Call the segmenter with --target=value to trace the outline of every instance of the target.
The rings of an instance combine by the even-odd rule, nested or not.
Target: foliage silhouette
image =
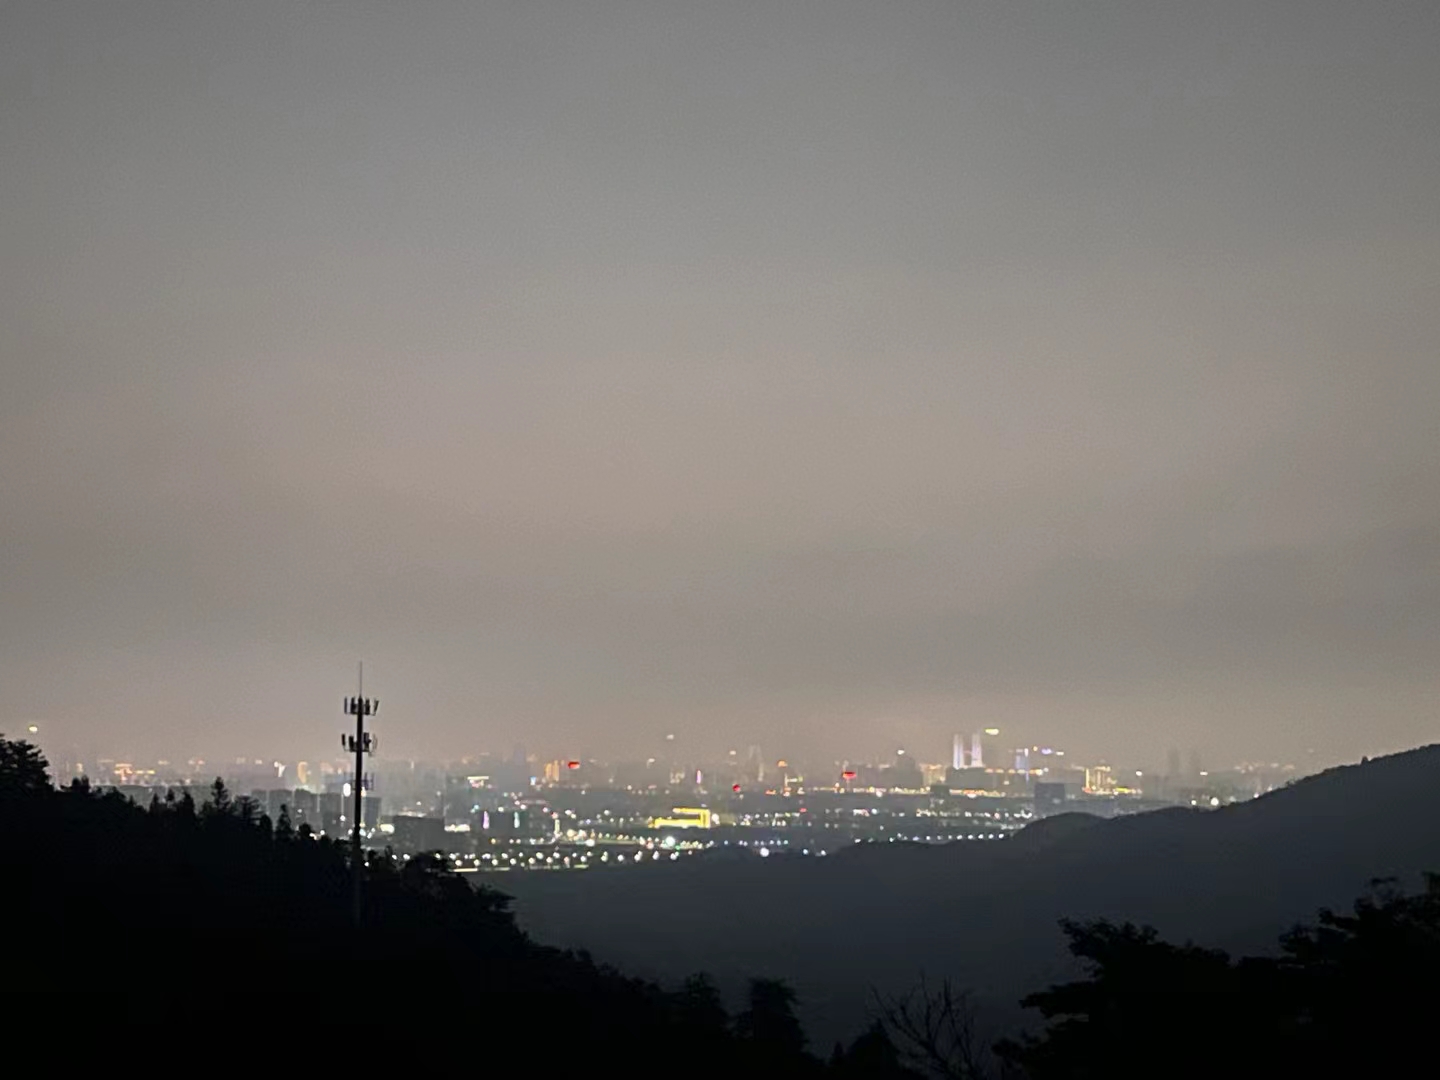
[[[1428,874],[1424,890],[1409,896],[1390,881],[1376,882],[1348,915],[1322,910],[1315,926],[1299,927],[1282,938],[1278,956],[1232,959],[1221,951],[1163,942],[1153,929],[1103,921],[1062,924],[1074,955],[1088,968],[1088,977],[1031,994],[1024,1003],[1038,1010],[1049,1025],[1039,1034],[998,1044],[1001,1060],[1035,1080],[1069,1080],[1102,1075],[1120,1060],[1147,1060],[1171,1077],[1345,1075],[1403,1063],[1433,1011],[1440,968],[1440,877]]]
[[[794,1009],[796,998],[794,991],[782,981],[766,978],[750,979],[747,1008],[736,1018],[735,1029],[747,1047],[747,1057],[753,1068],[758,1062],[789,1063],[792,1069],[803,1070],[818,1066],[818,1061],[805,1053],[806,1038]]]
[[[936,986],[923,978],[908,994],[894,997],[876,996],[878,1019],[872,1031],[884,1033],[899,1062],[904,1063],[919,1074],[944,1080],[982,1080],[991,1072],[983,1041],[976,1033],[973,1010],[967,995],[945,978]]]
[[[902,1053],[892,1040],[883,1021],[876,1021],[854,1041],[848,1051],[837,1044],[829,1063],[829,1072],[834,1077],[890,1078],[888,1080],[924,1080],[926,1073],[908,1067],[904,1062]]]
[[[588,956],[538,945],[517,928],[505,895],[483,885],[473,886],[436,854],[400,859],[388,851],[365,854],[365,924],[358,937],[351,924],[349,846],[292,823],[286,808],[275,825],[217,779],[202,806],[186,790],[140,807],[115,791],[101,793],[80,780],[59,791],[50,786],[44,758],[32,745],[0,739],[0,827],[7,839],[6,889],[0,891],[0,918],[25,932],[9,936],[4,989],[32,998],[81,993],[93,999],[86,1021],[124,1020],[130,1033],[147,1024],[162,1026],[170,1048],[239,1012],[219,1005],[283,985],[304,1021],[328,1032],[383,1012],[387,1029],[411,1038],[464,1031],[468,1043],[526,1049],[546,1069],[597,1066],[613,1058],[631,1076],[803,1075],[822,1066],[805,1052],[789,989],[777,982],[758,983],[745,1016],[733,1025],[712,982],[698,975],[674,993],[596,963]],[[193,994],[162,991],[181,972],[204,979],[211,991]]]
[[[30,798],[48,793],[50,789],[47,760],[36,746],[24,740],[8,740],[0,733],[0,799]]]
[[[365,854],[365,923],[358,936],[350,921],[348,846],[293,823],[284,807],[275,826],[216,781],[201,807],[187,790],[138,806],[116,791],[100,792],[81,779],[55,791],[38,748],[0,737],[0,820],[7,863],[0,913],[8,928],[4,990],[32,997],[84,994],[92,1001],[84,1016],[162,1025],[173,1049],[220,1019],[250,1015],[255,993],[285,987],[302,1020],[326,1032],[384,1014],[386,1030],[416,1037],[464,1036],[467,1045],[502,1046],[519,1061],[529,1052],[542,1072],[620,1067],[630,1076],[803,1076],[977,1078],[993,1073],[972,1030],[965,996],[945,982],[881,1004],[879,1021],[823,1064],[807,1051],[791,988],[773,979],[751,980],[746,1008],[731,1021],[713,981],[697,975],[672,992],[596,963],[587,955],[540,946],[519,930],[503,894],[460,877],[437,854],[401,859],[388,851]],[[1285,935],[1275,956],[1234,960],[1218,950],[1164,942],[1153,929],[1103,921],[1061,924],[1086,975],[1025,998],[1044,1020],[1040,1031],[996,1044],[1000,1072],[1044,1080],[1098,1077],[1129,1061],[1166,1077],[1325,1076],[1386,1068],[1416,1047],[1417,1033],[1428,1031],[1440,965],[1440,876],[1414,895],[1382,880],[1348,912],[1321,911],[1316,923]],[[179,991],[184,972],[210,988],[204,994]]]

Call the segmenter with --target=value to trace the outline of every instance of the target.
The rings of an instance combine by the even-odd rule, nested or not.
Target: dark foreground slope
[[[875,1057],[874,1046],[839,1056],[830,1069],[806,1052],[786,987],[762,981],[752,984],[745,1010],[730,1018],[710,985],[699,979],[668,990],[529,940],[515,925],[503,896],[465,881],[436,856],[403,860],[371,852],[364,870],[361,926],[353,925],[350,856],[343,846],[264,817],[245,799],[231,799],[219,781],[203,806],[187,794],[142,808],[115,793],[100,795],[81,784],[56,792],[33,745],[0,738],[0,827],[5,865],[0,881],[0,999],[17,1047],[27,1043],[83,1061],[87,1044],[109,1054],[119,1045],[173,1060],[218,1063],[217,1053],[280,1052],[298,1044],[319,1052],[361,1038],[367,1068],[386,1062],[518,1066],[531,1076],[597,1071],[607,1062],[624,1061],[626,1076],[846,1076]],[[893,1053],[885,1043],[879,1064],[862,1075],[895,1077]],[[38,1037],[46,1027],[64,1034],[60,1043]]]
[[[991,1023],[1002,1026],[1017,1019],[1013,1004],[1028,990],[1073,974],[1058,919],[1104,917],[1153,925],[1170,940],[1192,939],[1234,951],[1260,953],[1273,949],[1277,935],[1323,906],[1346,907],[1374,878],[1394,876],[1413,886],[1423,871],[1440,867],[1440,745],[1322,773],[1254,801],[1209,812],[1173,810],[1089,823],[1044,822],[999,845],[928,847],[864,845],[824,859],[714,862],[701,859],[654,868],[505,876],[501,887],[514,896],[520,921],[537,939],[558,945],[584,945],[598,957],[650,976],[669,978],[704,969],[732,987],[745,975],[770,974],[789,980],[799,993],[805,1020],[817,1042],[854,1031],[864,1022],[868,990],[903,991],[921,976],[950,976],[989,1003]]]

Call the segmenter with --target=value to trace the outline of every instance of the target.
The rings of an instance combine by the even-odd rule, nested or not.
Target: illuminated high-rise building
[[[984,768],[984,760],[982,740],[982,733],[976,732],[972,735],[971,744],[971,753],[970,768]]]
[[[952,767],[957,770],[965,768],[965,740],[963,735],[958,733],[953,736],[952,757]]]

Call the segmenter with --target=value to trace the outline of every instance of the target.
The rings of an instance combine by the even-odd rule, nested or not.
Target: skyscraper
[[[971,744],[971,754],[970,767],[975,768],[984,768],[982,741],[982,733],[977,731],[972,735]]]
[[[764,760],[760,746],[753,745],[748,747],[746,770],[747,777],[757,783],[763,783],[765,778]]]
[[[965,740],[962,734],[957,733],[953,737],[952,760],[952,767],[957,770],[965,768]]]

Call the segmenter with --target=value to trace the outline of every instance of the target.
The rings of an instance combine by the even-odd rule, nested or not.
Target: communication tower
[[[342,713],[355,718],[355,731],[353,735],[342,733],[341,738],[342,747],[355,756],[352,790],[354,805],[354,815],[352,825],[352,919],[357,928],[361,925],[363,913],[362,887],[364,866],[362,801],[363,791],[371,786],[372,779],[366,776],[363,769],[364,755],[373,754],[378,747],[378,738],[365,730],[365,719],[378,714],[379,700],[363,698],[363,663],[360,663],[357,675],[357,697],[342,699]]]

